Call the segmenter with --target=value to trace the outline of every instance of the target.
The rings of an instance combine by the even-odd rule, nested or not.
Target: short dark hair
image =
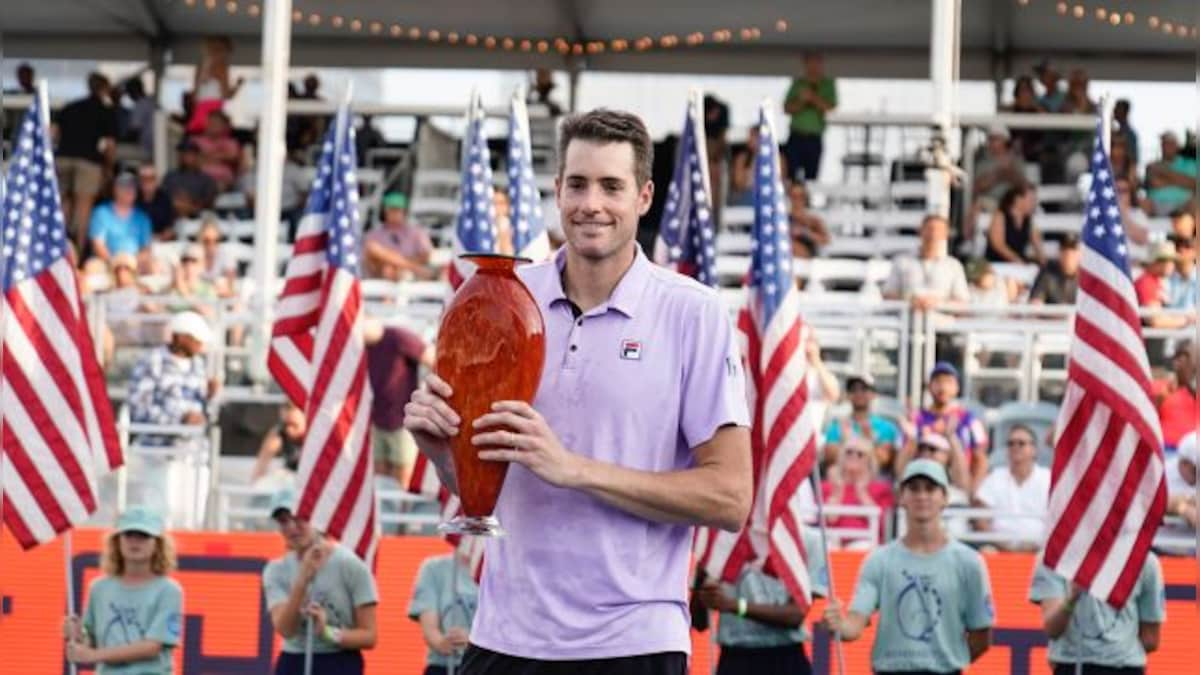
[[[1009,438],[1015,432],[1023,432],[1029,435],[1030,440],[1031,440],[1035,446],[1037,443],[1037,436],[1031,427],[1022,423],[1017,423],[1008,428],[1008,434]]]
[[[634,173],[638,187],[644,185],[651,178],[653,159],[653,145],[648,130],[640,117],[631,113],[600,108],[584,113],[569,116],[563,120],[560,128],[558,150],[558,174],[561,179],[565,164],[567,150],[572,140],[584,140],[603,144],[612,143],[630,143],[634,153]]]

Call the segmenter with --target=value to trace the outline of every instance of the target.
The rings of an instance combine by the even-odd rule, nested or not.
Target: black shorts
[[[942,673],[931,671],[917,670],[919,671],[875,671],[875,675],[961,675],[961,671],[951,671],[947,673]]]
[[[313,654],[313,662],[312,675],[362,675],[364,671],[364,662],[360,650]],[[282,652],[276,664],[275,675],[304,675],[304,666],[305,658],[304,654],[298,653]]]
[[[720,656],[717,669],[717,675],[812,675],[811,666],[802,644],[793,644],[784,646],[760,648],[721,647]]]
[[[683,675],[687,675],[688,662],[687,655],[682,652],[669,652],[603,659],[560,661],[548,661],[516,657],[492,651],[470,644],[455,675]]]
[[[1089,663],[1084,663],[1080,672],[1084,675],[1144,675],[1145,671],[1144,667],[1112,667]],[[1076,668],[1075,664],[1052,663],[1053,671],[1054,675],[1076,675]]]

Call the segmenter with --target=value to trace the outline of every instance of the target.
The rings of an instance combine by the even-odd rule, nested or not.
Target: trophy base
[[[493,537],[504,536],[505,532],[501,527],[499,522],[494,516],[474,517],[460,515],[447,522],[440,524],[437,529],[444,534],[451,534]]]

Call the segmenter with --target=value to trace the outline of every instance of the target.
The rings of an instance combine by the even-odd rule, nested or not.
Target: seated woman
[[[827,479],[822,482],[822,494],[826,505],[875,506],[885,512],[894,507],[895,501],[890,483],[879,478],[877,461],[871,441],[860,436],[849,436],[841,446],[836,464],[829,470]],[[828,519],[829,525],[836,528],[866,528],[869,523],[868,517],[847,515]],[[884,518],[879,520],[881,538]]]
[[[254,483],[273,473],[272,466],[276,458],[282,459],[282,468],[284,472],[294,475],[298,468],[300,453],[307,430],[307,422],[304,412],[289,401],[280,409],[280,423],[268,431],[261,444],[251,475],[251,482]]]
[[[997,210],[993,213],[989,227],[985,257],[989,262],[1010,263],[1035,263],[1041,266],[1045,261],[1041,234],[1034,224],[1032,216],[1037,207],[1036,190],[1031,184],[1023,183],[1012,187],[1003,194]]]

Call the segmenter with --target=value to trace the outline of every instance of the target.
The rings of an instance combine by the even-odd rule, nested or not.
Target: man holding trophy
[[[652,143],[642,120],[628,113],[598,110],[565,119],[561,126],[556,196],[567,244],[550,261],[521,267],[517,273],[544,320],[544,348],[537,391],[531,402],[497,399],[483,415],[470,419],[451,403],[458,398],[441,363],[405,407],[405,423],[449,490],[469,493],[470,462],[508,463],[494,518],[507,534],[488,540],[477,614],[460,673],[634,673],[683,675],[690,649],[687,585],[692,525],[738,530],[748,517],[752,490],[749,420],[740,352],[729,316],[714,290],[650,262],[635,241],[638,219],[650,207],[654,186],[650,180]],[[450,450],[456,440],[470,440],[472,457]]]

